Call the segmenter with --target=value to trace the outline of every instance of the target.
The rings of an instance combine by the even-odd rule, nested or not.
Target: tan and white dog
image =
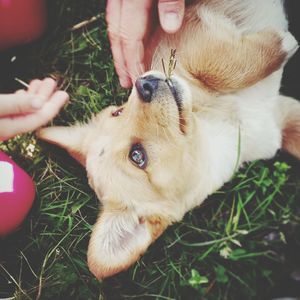
[[[142,255],[151,243],[161,235],[168,225],[181,220],[186,212],[202,203],[206,197],[217,190],[232,177],[237,167],[248,161],[271,158],[281,147],[300,159],[300,103],[290,98],[279,95],[280,84],[283,66],[297,48],[297,42],[287,30],[287,22],[281,0],[202,0],[188,2],[183,26],[179,33],[167,36],[158,30],[161,40],[153,57],[151,70],[138,79],[126,104],[121,107],[108,107],[97,115],[87,124],[68,127],[56,127],[41,129],[38,134],[40,138],[65,148],[86,167],[90,185],[95,191],[102,204],[101,211],[92,233],[88,250],[88,264],[91,271],[97,278],[104,278],[126,269]],[[177,66],[172,76],[168,79],[162,71],[161,58],[168,59],[171,48],[177,49]]]

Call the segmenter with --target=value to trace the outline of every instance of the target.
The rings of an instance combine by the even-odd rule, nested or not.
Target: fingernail
[[[163,18],[162,20],[162,24],[161,24],[164,30],[168,32],[172,33],[178,30],[178,29],[180,25],[179,15],[177,13],[173,12],[168,12],[166,13],[165,13]]]
[[[39,109],[43,106],[44,102],[43,99],[39,98],[35,98],[31,100],[31,107],[35,109]]]

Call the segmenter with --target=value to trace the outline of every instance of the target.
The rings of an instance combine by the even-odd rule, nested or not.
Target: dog
[[[188,1],[182,28],[176,34],[168,35],[159,30],[153,36],[161,41],[155,47],[150,70],[138,78],[126,104],[119,107],[111,106],[103,110],[86,124],[78,124],[68,127],[55,127],[43,128],[38,131],[39,138],[63,147],[86,168],[90,186],[93,188],[102,204],[99,216],[91,235],[87,255],[88,266],[93,274],[99,279],[105,278],[128,268],[145,252],[149,245],[159,237],[169,225],[182,219],[186,212],[201,204],[210,195],[230,180],[237,169],[244,163],[259,159],[270,159],[281,148],[300,159],[300,103],[294,99],[278,94],[284,65],[297,49],[297,42],[288,31],[288,24],[281,0],[202,0],[198,1]],[[168,66],[169,49],[176,49],[177,66],[174,66],[174,50]],[[164,57],[164,69],[161,61]]]

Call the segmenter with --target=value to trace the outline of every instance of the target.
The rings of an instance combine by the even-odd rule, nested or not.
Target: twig
[[[175,57],[176,57],[176,49],[171,49],[170,57],[169,58],[168,69],[166,70],[163,58],[162,61],[163,70],[167,80],[170,80],[170,76],[171,77],[174,70],[176,66],[176,63],[177,61]]]
[[[14,77],[15,81],[19,82],[20,84],[27,88],[29,88],[29,85],[27,83],[20,79],[15,77],[15,79]]]
[[[86,20],[74,25],[74,26],[71,27],[71,31],[77,30],[96,21],[99,19],[100,19],[100,14],[99,14],[95,16],[94,16],[91,18],[87,20]]]

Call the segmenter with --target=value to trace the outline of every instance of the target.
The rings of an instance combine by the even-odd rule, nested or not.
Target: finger
[[[57,87],[56,81],[51,78],[45,78],[40,84],[37,91],[37,95],[38,95],[45,98],[47,100],[50,98],[56,89]]]
[[[69,97],[67,93],[63,91],[56,91],[52,96],[45,104],[42,108],[34,113],[23,116],[12,118],[4,118],[0,119],[0,135],[1,139],[6,139],[11,137],[17,134],[26,133],[24,132],[32,131],[44,125],[54,118],[65,103],[68,101]]]
[[[111,46],[112,53],[114,61],[115,68],[119,78],[121,86],[127,88],[131,86],[131,81],[126,71],[126,67],[124,58],[121,46],[120,27],[121,12],[122,6],[122,1],[118,0],[108,0],[106,8],[106,19],[108,27],[108,34]]]
[[[42,81],[38,79],[35,79],[31,81],[29,85],[28,92],[32,94],[36,94],[37,93],[40,86],[42,82]]]
[[[29,86],[29,90],[34,93],[35,97],[32,104],[35,108],[39,109],[44,105],[46,101],[48,101],[51,96],[55,91],[57,87],[56,81],[51,78],[46,78],[43,80],[33,81]]]
[[[130,80],[130,85],[125,86],[121,85],[127,88],[132,86],[135,82],[138,77],[145,72],[144,59],[144,45],[142,41],[136,41],[123,39],[122,47],[123,49],[123,54],[125,58],[126,71],[129,76]]]
[[[56,81],[51,78],[46,78],[42,80],[36,79],[30,82],[28,90],[29,93],[32,94],[36,95],[35,99],[33,102],[33,106],[38,109],[42,107],[46,101],[48,101],[51,95],[53,94],[57,87],[57,85]]]
[[[19,89],[21,90],[18,90],[13,94],[18,95],[28,95],[28,93],[23,89]]]
[[[130,77],[126,69],[126,65],[121,45],[121,41],[119,37],[115,36],[111,33],[110,34],[111,48],[114,62],[115,68],[118,75],[121,86],[125,88],[129,88],[132,84]]]
[[[133,82],[134,82],[138,75],[144,72],[144,49],[143,40],[146,35],[148,28],[149,19],[151,16],[151,12],[153,1],[151,0],[132,0],[130,1],[124,1],[122,9],[120,32],[122,41],[122,48],[125,59],[126,68]],[[132,17],[132,12],[136,11],[139,13]]]
[[[178,31],[182,24],[184,14],[185,6],[184,0],[159,0],[158,5],[159,18],[161,26],[164,31],[168,33],[174,33]]]
[[[35,96],[28,93],[24,90],[20,90],[13,94],[0,95],[0,116],[15,115],[33,112],[34,111],[38,108],[40,108],[41,107],[36,107],[35,102],[36,104],[36,98]]]

